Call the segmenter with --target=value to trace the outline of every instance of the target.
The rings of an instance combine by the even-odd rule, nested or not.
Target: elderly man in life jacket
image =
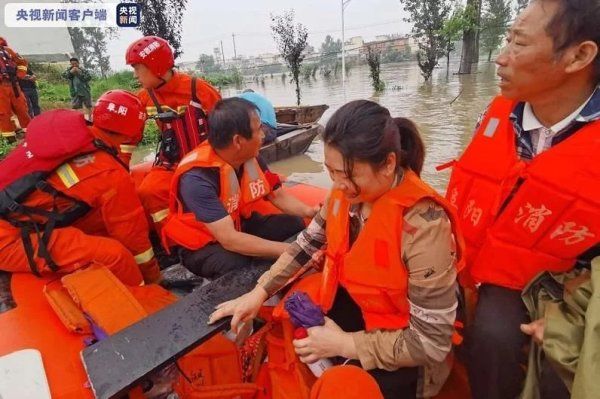
[[[132,43],[126,51],[126,63],[133,67],[135,76],[143,87],[138,95],[149,116],[154,117],[161,132],[161,143],[154,166],[138,187],[138,195],[155,229],[159,234],[168,214],[169,189],[175,168],[182,157],[206,137],[206,116],[221,97],[217,90],[204,80],[177,71],[174,67],[174,54],[167,40],[154,36],[146,36]]]
[[[523,347],[532,336],[543,340],[544,319],[530,321],[520,292],[542,271],[564,272],[585,264],[600,251],[600,163],[597,158],[600,147],[600,56],[600,6],[597,0],[534,0],[518,17],[508,33],[507,44],[496,60],[501,94],[492,101],[481,121],[469,146],[455,164],[446,196],[457,209],[467,244],[467,275],[463,276],[463,283],[478,288],[478,299],[472,324],[466,338],[468,353],[468,369],[473,396],[478,399],[513,398],[519,396],[524,378]],[[550,387],[551,398],[569,397],[567,391],[549,366],[542,375],[541,384]]]
[[[148,224],[126,165],[119,157],[120,145],[136,145],[141,139],[146,116],[140,100],[131,93],[121,90],[114,90],[101,95],[93,111],[93,126],[88,126],[82,114],[69,110],[54,110],[41,114],[32,121],[25,142],[14,150],[0,165],[0,269],[12,272],[32,272],[37,275],[47,275],[54,272],[68,273],[93,264],[106,266],[125,284],[133,286],[160,280],[160,272],[148,236]]]
[[[12,118],[13,114],[17,117],[21,129],[26,129],[30,119],[28,112],[27,98],[19,87],[18,80],[24,78],[27,73],[27,61],[12,49],[8,45],[7,41],[2,37],[0,37],[0,136],[9,140],[15,140],[18,130]]]
[[[208,139],[183,158],[175,172],[170,197],[169,219],[162,231],[167,245],[176,244],[183,247],[182,256],[183,265],[195,274],[208,278],[216,278],[231,270],[251,265],[253,257],[276,258],[284,252],[289,244],[281,242],[305,228],[302,218],[314,216],[318,208],[308,206],[289,194],[281,185],[278,176],[270,171],[258,155],[264,136],[256,106],[249,101],[239,98],[230,98],[218,102],[210,115]],[[263,215],[252,211],[252,205],[262,199],[268,200],[284,213],[275,215]]]

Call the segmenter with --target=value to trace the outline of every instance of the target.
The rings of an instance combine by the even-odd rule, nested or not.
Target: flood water
[[[376,95],[371,88],[368,66],[364,65],[351,68],[346,80],[346,93],[345,98],[341,78],[324,78],[317,73],[316,79],[301,81],[302,104],[310,105],[326,103],[330,106],[319,122],[325,124],[334,111],[346,102],[357,99],[367,99],[375,101],[388,108],[393,116],[408,117],[419,125],[426,147],[426,158],[422,177],[435,188],[443,192],[447,183],[449,172],[435,172],[435,166],[449,161],[459,155],[471,136],[479,115],[497,92],[497,82],[494,63],[480,62],[472,75],[456,75],[452,73],[458,69],[457,60],[451,63],[449,75],[444,67],[435,70],[431,83],[424,84],[416,61],[381,65],[381,76],[386,85],[385,91]],[[323,145],[318,137],[305,154],[271,164],[273,170],[295,180],[325,187],[330,187],[330,181],[323,165]],[[267,75],[263,83],[249,82],[244,86],[266,95],[275,105],[295,105],[295,87],[287,77],[284,81],[280,75]],[[234,88],[226,88],[221,91],[224,97],[236,95],[241,91]],[[136,158],[149,152],[143,148]]]

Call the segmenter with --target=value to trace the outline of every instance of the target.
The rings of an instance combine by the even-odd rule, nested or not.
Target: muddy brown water
[[[301,82],[302,104],[326,104],[330,106],[319,122],[325,124],[335,110],[348,101],[359,99],[373,100],[388,108],[393,116],[407,117],[416,122],[419,127],[426,146],[426,155],[423,178],[434,187],[443,192],[447,183],[449,172],[436,172],[435,167],[458,156],[472,135],[474,126],[480,114],[498,90],[494,63],[480,62],[473,75],[455,75],[457,63],[451,63],[449,75],[445,67],[436,69],[430,84],[424,84],[416,62],[394,63],[381,65],[381,76],[387,87],[382,93],[374,93],[371,87],[368,66],[358,66],[350,69],[346,82],[346,96],[340,78],[326,78],[319,76]],[[273,170],[295,180],[329,188],[331,183],[323,165],[323,144],[317,137],[306,153],[271,164]],[[244,87],[263,93],[276,105],[293,105],[295,101],[295,86],[277,75],[266,75],[263,82],[248,81]],[[142,148],[135,154],[135,160],[151,157],[152,148]],[[224,97],[236,95],[241,91],[234,88],[226,88],[221,91]]]

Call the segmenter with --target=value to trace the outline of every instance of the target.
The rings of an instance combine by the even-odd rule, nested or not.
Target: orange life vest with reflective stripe
[[[600,241],[600,163],[597,156],[600,152],[600,121],[590,122],[570,137],[537,156],[528,164],[517,157],[514,128],[509,117],[516,103],[498,96],[493,102],[467,149],[455,164],[447,192],[447,198],[456,209],[467,244],[467,265],[474,282],[489,283],[513,289],[522,289],[541,271],[564,272],[572,268],[576,257]]]
[[[463,240],[457,229],[454,213],[445,200],[426,184],[412,171],[406,171],[402,182],[376,201],[373,205],[370,216],[351,248],[349,240],[349,204],[341,191],[333,190],[330,198],[326,222],[327,257],[322,275],[319,302],[325,313],[331,309],[339,284],[345,288],[361,310],[367,331],[378,329],[399,329],[407,327],[409,322],[408,281],[407,267],[402,260],[402,247],[403,217],[406,210],[414,205],[421,199],[430,198],[443,207],[450,219],[457,246],[457,269],[462,269]]]
[[[194,168],[218,168],[220,177],[220,200],[226,210],[234,221],[236,229],[240,231],[240,216],[249,217],[248,205],[263,198],[271,192],[271,187],[258,162],[255,158],[244,163],[241,181],[239,181],[235,169],[218,156],[207,140],[184,157],[179,164],[173,176],[170,192],[169,218],[163,230],[163,240],[167,247],[176,244],[192,250],[199,249],[216,240],[203,223],[197,220],[193,212],[185,212],[179,197],[179,182],[182,175]]]

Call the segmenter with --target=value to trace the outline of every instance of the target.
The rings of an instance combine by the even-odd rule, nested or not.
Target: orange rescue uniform
[[[467,244],[467,270],[473,282],[492,284],[520,291],[538,274],[544,271],[560,273],[570,270],[575,264],[577,257],[600,241],[600,163],[595,155],[600,151],[600,121],[590,122],[570,137],[537,156],[528,164],[517,157],[514,129],[509,117],[516,103],[503,97],[496,97],[467,149],[456,163],[447,189],[447,198],[456,209]]]
[[[182,159],[173,176],[170,193],[169,210],[170,215],[163,230],[165,248],[175,243],[191,250],[197,250],[216,240],[203,223],[197,220],[192,212],[185,213],[183,205],[178,197],[179,187],[179,181],[182,175],[194,168],[215,168],[219,170],[220,182],[220,200],[228,214],[232,217],[235,227],[239,231],[241,227],[241,217],[249,217],[248,206],[270,194],[272,190],[271,185],[262,170],[257,160],[253,158],[244,163],[241,181],[239,181],[235,170],[227,163],[219,157],[206,140]]]
[[[130,285],[140,285],[143,281],[154,282],[159,280],[160,272],[148,236],[148,225],[128,172],[113,156],[100,150],[89,154],[77,157],[60,166],[48,177],[47,182],[62,193],[84,202],[90,207],[89,212],[69,226],[53,229],[47,246],[50,256],[64,274],[92,264],[106,265],[123,283]],[[22,241],[20,230],[4,220],[0,220],[0,264],[3,270],[14,272],[28,272],[30,268]],[[60,210],[65,204],[61,197],[54,199],[48,194],[36,191],[25,200],[24,205],[44,209],[51,210],[56,203]],[[50,273],[50,269],[42,257],[36,257],[35,261],[39,271],[44,274]],[[32,232],[31,237],[35,255],[38,250],[38,236]]]
[[[6,68],[16,68],[16,75],[14,79],[23,78],[27,72],[27,61],[9,47],[5,46],[0,46],[0,135],[5,138],[14,138],[16,134],[16,126],[12,119],[13,113],[17,118],[22,129],[26,128],[30,120],[27,101],[17,82],[14,87],[9,77],[6,73]]]
[[[402,182],[385,194],[374,203],[368,221],[360,232],[355,242],[351,245],[349,234],[349,216],[350,204],[340,190],[332,191],[327,207],[326,228],[327,247],[325,264],[322,273],[311,275],[301,280],[291,291],[304,291],[327,313],[331,308],[339,286],[344,287],[352,299],[360,308],[367,332],[381,329],[394,330],[406,328],[410,321],[407,268],[402,259],[402,237],[404,212],[424,198],[430,198],[444,208],[451,222],[457,249],[457,261],[455,265],[458,271],[463,268],[464,241],[458,227],[457,218],[448,202],[428,186],[413,171],[406,171]],[[311,387],[311,380],[303,377],[301,372],[295,379],[287,379],[277,374],[290,363],[295,362],[298,368],[302,368],[297,357],[280,360],[281,356],[273,356],[269,353],[271,383],[280,391],[311,392],[311,398],[332,398],[335,386],[345,386],[348,376],[364,382],[351,397],[382,397],[379,388],[371,383],[375,381],[364,369],[336,366],[329,370]],[[290,341],[289,320],[281,320],[288,352],[294,353]],[[274,312],[275,319],[280,319],[284,313],[282,300]],[[277,349],[273,345],[269,349]]]
[[[155,165],[145,177],[138,188],[138,194],[143,206],[159,235],[168,215],[169,193],[171,182],[176,165]],[[154,89],[154,93],[164,110],[171,109],[179,113],[183,112],[192,99],[191,90],[191,76],[174,70],[172,78],[161,87]],[[214,107],[221,97],[217,90],[204,80],[198,78],[196,82],[196,94],[204,110],[208,114]],[[139,91],[138,96],[145,107],[149,116],[155,115],[157,111],[155,106],[146,89]],[[161,129],[161,124],[157,123]]]

